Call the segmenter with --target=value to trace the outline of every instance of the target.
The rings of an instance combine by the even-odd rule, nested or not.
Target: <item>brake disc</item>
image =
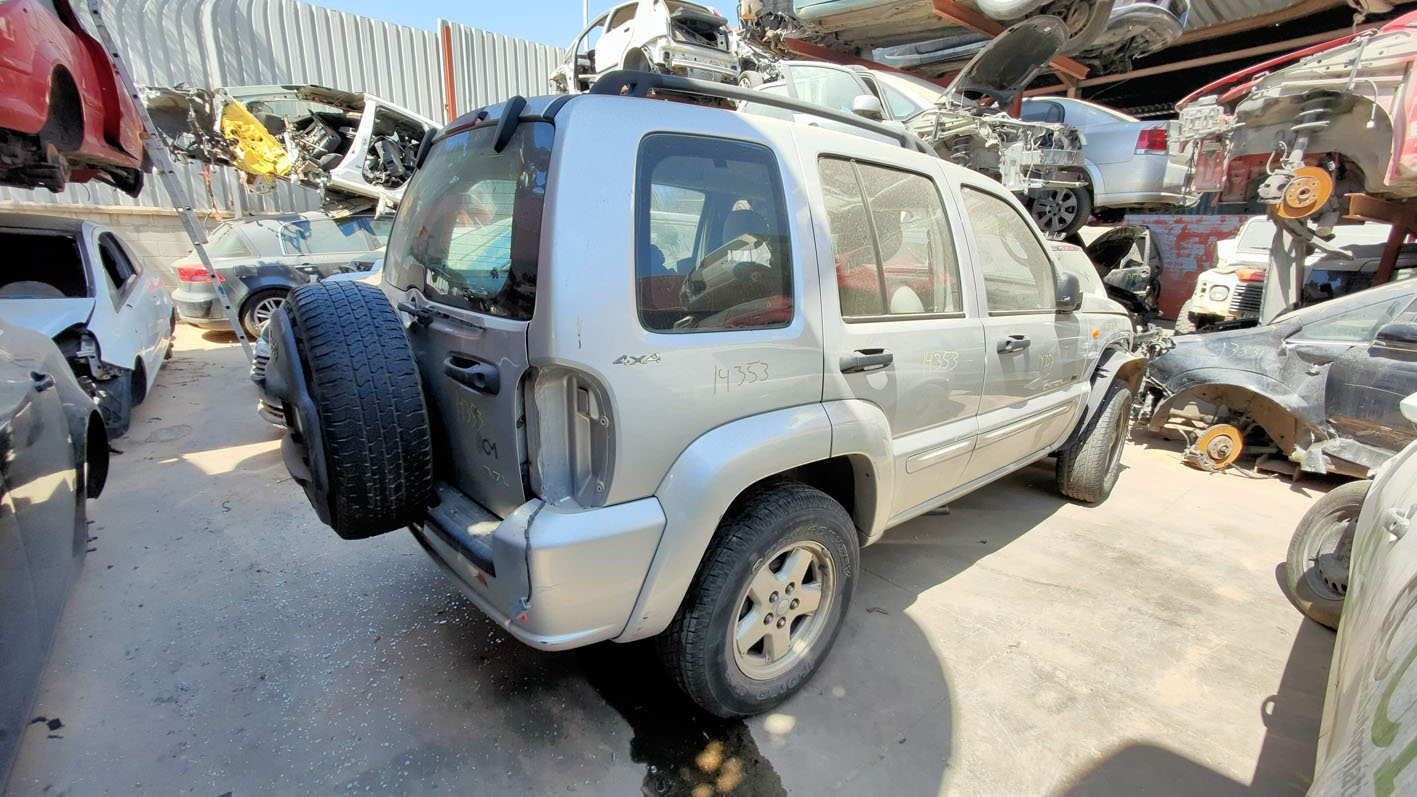
[[[1208,472],[1220,471],[1234,463],[1243,451],[1243,436],[1237,427],[1229,424],[1216,424],[1206,429],[1192,446],[1188,447],[1182,458],[1185,462]]]
[[[1283,218],[1296,219],[1304,219],[1315,214],[1327,203],[1333,192],[1333,178],[1324,168],[1310,166],[1298,169],[1285,188],[1280,202],[1276,208],[1277,214]]]

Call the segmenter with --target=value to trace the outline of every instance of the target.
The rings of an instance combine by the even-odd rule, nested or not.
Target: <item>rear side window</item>
[[[776,158],[770,149],[756,144],[689,135],[653,134],[642,139],[636,172],[635,235],[637,296],[642,324],[653,332],[698,332],[787,326],[793,317],[792,268],[785,199]]]
[[[956,313],[963,311],[957,256],[943,205],[934,182],[923,175],[834,158],[822,158],[819,163],[843,319],[851,320]]]
[[[548,122],[520,123],[507,144],[499,153],[493,150],[497,127],[491,125],[456,134],[433,145],[423,168],[416,173],[396,217],[388,243],[385,266],[386,280],[399,289],[419,287],[430,300],[478,312],[518,320],[529,320],[534,310],[542,215],[554,129]]]
[[[347,223],[339,224],[328,218],[312,218],[288,223],[282,226],[280,236],[283,252],[288,255],[312,255],[342,253],[355,253],[368,251],[370,247],[369,240],[360,225]]]
[[[1029,223],[1004,199],[967,187],[962,192],[966,212],[969,217],[985,282],[987,303],[990,314],[1037,312],[1056,312],[1056,286],[1052,264]]]

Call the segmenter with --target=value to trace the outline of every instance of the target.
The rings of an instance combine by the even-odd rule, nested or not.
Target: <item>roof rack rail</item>
[[[750,102],[818,116],[884,136],[896,141],[903,147],[934,156],[935,152],[918,136],[902,127],[895,127],[863,118],[854,114],[803,101],[720,83],[634,70],[615,70],[600,77],[589,90],[590,94],[627,96],[646,98],[652,93],[715,97],[743,102]]]

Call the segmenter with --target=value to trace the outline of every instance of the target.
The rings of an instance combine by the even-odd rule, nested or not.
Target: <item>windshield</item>
[[[400,289],[420,288],[431,301],[518,320],[530,320],[534,305],[541,218],[554,129],[546,122],[521,123],[501,153],[491,150],[497,126],[487,126],[453,135],[433,146],[423,167],[418,170],[401,205],[389,239],[385,270],[387,282]]]
[[[1237,250],[1265,253],[1269,253],[1275,230],[1273,223],[1266,220],[1251,220],[1242,227],[1237,242]]]

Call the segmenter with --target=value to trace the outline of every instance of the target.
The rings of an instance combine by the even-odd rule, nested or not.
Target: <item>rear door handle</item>
[[[847,374],[878,370],[887,366],[893,362],[893,353],[880,348],[858,350],[850,354],[842,355],[839,361],[839,366],[842,373]]]
[[[1000,340],[997,345],[997,351],[1000,353],[1013,353],[1022,351],[1028,348],[1030,344],[1030,339],[1024,335],[1011,335]]]

